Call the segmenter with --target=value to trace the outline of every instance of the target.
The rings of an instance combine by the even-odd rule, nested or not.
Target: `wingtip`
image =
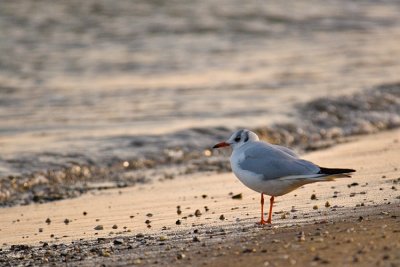
[[[320,167],[320,173],[325,174],[344,174],[356,172],[356,170],[354,169],[338,168],[330,168]]]

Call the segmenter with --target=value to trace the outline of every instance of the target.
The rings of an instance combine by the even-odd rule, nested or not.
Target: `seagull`
[[[227,141],[221,142],[213,146],[213,148],[232,147],[232,153],[230,159],[231,167],[235,175],[244,185],[261,194],[261,225],[272,223],[272,209],[275,197],[284,195],[305,184],[324,181],[331,181],[336,178],[351,177],[349,174],[356,171],[354,169],[332,168],[321,167],[311,162],[299,158],[297,154],[289,148],[260,141],[258,136],[253,132],[246,129],[235,131]],[[264,194],[270,195],[270,203],[268,219],[264,221]]]

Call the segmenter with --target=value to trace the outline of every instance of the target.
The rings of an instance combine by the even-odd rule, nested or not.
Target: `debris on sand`
[[[233,195],[232,198],[233,199],[237,199],[241,200],[242,198],[242,193],[238,193],[240,194]]]
[[[301,232],[299,232],[297,236],[297,240],[300,242],[304,242],[306,239],[305,238],[305,234],[302,230]]]
[[[144,238],[144,234],[140,233],[138,233],[138,235],[137,233],[135,237],[139,239]]]
[[[357,186],[360,184],[356,182],[352,183],[347,185],[348,188],[352,187]]]
[[[135,236],[100,237],[96,239],[77,240],[72,243],[59,241],[55,244],[43,243],[39,246],[15,245],[9,249],[0,250],[0,262],[7,263],[11,266],[26,265],[64,265],[67,258],[72,265],[89,265],[93,260],[100,261],[106,265],[115,265],[115,258],[121,264],[132,264],[134,259],[140,258],[142,266],[158,266],[162,265],[173,266],[179,261],[187,261],[188,265],[202,265],[205,256],[212,255],[220,255],[215,259],[219,267],[223,262],[233,265],[244,256],[252,256],[247,259],[252,263],[263,262],[268,253],[275,253],[277,263],[281,266],[294,265],[309,266],[311,261],[317,262],[323,265],[325,261],[330,261],[333,266],[341,266],[356,253],[361,266],[366,266],[369,259],[362,256],[370,253],[377,259],[385,259],[389,265],[396,262],[397,250],[386,244],[396,243],[398,238],[398,218],[393,219],[389,216],[397,211],[397,206],[392,205],[390,210],[383,209],[368,215],[368,219],[360,223],[354,223],[359,215],[346,222],[337,220],[334,224],[327,224],[323,226],[314,224],[302,226],[300,231],[298,225],[289,227],[272,229],[267,227],[262,231],[258,228],[244,226],[226,229],[215,227],[200,230],[196,227],[190,230],[182,229],[179,236],[174,233],[152,234],[146,235],[139,233]],[[342,246],[345,259],[336,256],[338,245]],[[377,233],[385,234],[386,238],[370,238]],[[290,263],[291,258],[296,258],[297,264]],[[381,217],[381,211],[389,214]],[[162,248],[162,261],[160,257],[160,248]],[[102,257],[115,257],[109,260]],[[52,236],[54,241],[59,237]],[[306,257],[301,256],[307,251]],[[270,241],[267,246],[265,240]],[[271,236],[266,237],[266,233]],[[363,246],[359,247],[360,242]]]
[[[98,225],[94,227],[94,230],[103,230],[104,229],[103,225]]]
[[[177,259],[180,260],[185,258],[186,256],[186,255],[182,253],[178,253],[177,255]]]
[[[195,216],[198,217],[200,217],[202,214],[198,208],[195,212]]]
[[[181,208],[178,204],[177,209],[177,214],[180,215],[182,214]]]
[[[124,240],[120,238],[116,239],[113,241],[114,246],[115,245],[122,245],[124,242]]]
[[[281,214],[281,219],[286,219],[288,214],[290,213],[284,212]]]
[[[246,253],[251,253],[256,252],[256,249],[254,248],[246,248],[241,252],[245,254]]]

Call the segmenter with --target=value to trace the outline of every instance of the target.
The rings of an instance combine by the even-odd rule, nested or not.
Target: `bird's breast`
[[[246,170],[245,170],[240,167],[240,162],[245,159],[244,158],[244,154],[242,155],[232,155],[231,160],[231,167],[233,172],[238,179],[245,185],[251,189],[257,192],[262,192],[262,183],[263,183],[262,179],[262,175]]]

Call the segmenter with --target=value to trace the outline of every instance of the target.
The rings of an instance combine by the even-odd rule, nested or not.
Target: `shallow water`
[[[288,122],[295,123],[304,118],[298,115],[298,106],[319,97],[329,98],[366,91],[375,86],[399,81],[400,65],[400,6],[398,1],[375,2],[323,1],[297,1],[289,6],[279,1],[260,2],[256,1],[200,1],[196,2],[176,1],[104,1],[55,1],[4,1],[0,3],[0,163],[0,176],[5,177],[11,174],[25,174],[79,164],[96,165],[106,168],[117,162],[141,156],[142,150],[169,155],[171,151],[164,152],[165,147],[185,146],[185,141],[191,142],[195,148],[207,147],[237,127],[253,128]],[[175,133],[163,138],[164,146],[153,135]]]

